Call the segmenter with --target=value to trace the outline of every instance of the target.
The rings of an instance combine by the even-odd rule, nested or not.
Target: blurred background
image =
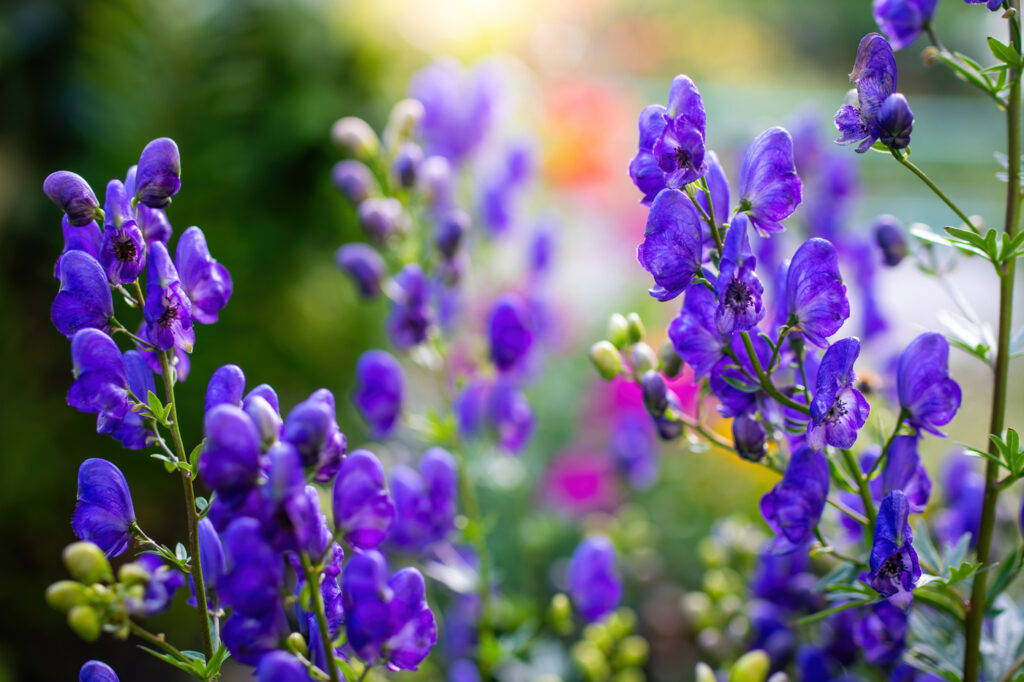
[[[676,310],[647,298],[648,277],[634,260],[646,213],[626,171],[636,148],[636,116],[646,103],[664,103],[672,75],[687,72],[699,85],[708,114],[708,140],[735,181],[744,148],[763,128],[804,118],[819,123],[822,147],[829,145],[831,115],[842,103],[858,40],[874,27],[869,0],[814,4],[795,0],[651,0],[542,0],[346,1],[128,0],[77,1],[9,0],[0,7],[0,548],[0,605],[0,680],[72,680],[87,658],[107,660],[127,679],[180,679],[132,647],[106,637],[96,645],[83,645],[42,599],[46,585],[65,576],[59,552],[70,541],[76,466],[87,457],[109,457],[124,471],[133,488],[137,514],[152,537],[181,536],[179,489],[155,462],[94,433],[94,418],[67,408],[63,397],[71,380],[68,343],[50,324],[54,262],[62,247],[59,211],[41,194],[42,179],[56,168],[77,171],[100,193],[108,178],[122,177],[150,138],[172,136],[182,150],[183,188],[168,213],[177,234],[193,223],[204,228],[213,255],[233,273],[234,295],[217,325],[199,329],[190,378],[178,392],[186,442],[198,442],[205,381],[216,367],[231,361],[244,367],[252,383],[271,382],[288,407],[323,385],[339,395],[339,421],[353,445],[366,439],[349,401],[354,360],[366,348],[383,347],[383,303],[361,304],[333,265],[334,248],[358,236],[353,212],[329,185],[329,167],[341,157],[328,138],[329,125],[341,115],[358,115],[379,129],[412,73],[443,54],[465,63],[496,56],[508,75],[510,128],[534,135],[538,176],[522,210],[524,224],[544,219],[556,227],[556,268],[550,299],[561,332],[556,353],[528,393],[539,417],[539,432],[523,458],[505,465],[483,497],[497,524],[492,543],[506,586],[543,601],[554,591],[549,557],[568,555],[579,536],[572,519],[615,526],[633,540],[628,597],[656,654],[647,672],[655,679],[678,679],[696,657],[680,603],[683,592],[701,584],[702,564],[693,548],[718,517],[735,512],[757,522],[756,503],[772,480],[754,468],[714,453],[663,447],[658,482],[637,492],[612,475],[602,414],[620,397],[597,383],[584,352],[602,333],[609,313],[639,310],[657,339]],[[999,224],[1003,189],[992,151],[1003,147],[1001,113],[945,71],[922,65],[923,40],[899,54],[900,85],[915,111],[914,159],[970,213]],[[849,218],[851,229],[864,231],[882,211],[940,228],[954,219],[915,178],[880,153],[856,158],[862,198]],[[944,292],[909,265],[879,274],[880,303],[893,329],[867,353],[877,367],[923,329],[939,329],[938,310],[954,307]],[[983,442],[989,380],[980,363],[954,351],[953,372],[965,388],[964,408],[950,429],[953,441]],[[994,14],[943,0],[935,22],[946,45],[978,57]],[[950,277],[984,320],[994,320],[993,277],[983,265],[967,262]],[[185,633],[180,610],[155,622],[154,629]],[[576,475],[586,482],[581,500],[558,497]],[[495,261],[517,252],[514,240],[494,244]],[[1021,391],[1015,390],[1012,414],[1021,415]],[[593,512],[617,512],[614,522]]]

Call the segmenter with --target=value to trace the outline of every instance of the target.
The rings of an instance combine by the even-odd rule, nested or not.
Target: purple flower
[[[384,438],[391,434],[398,422],[402,409],[405,379],[401,364],[390,354],[381,350],[369,350],[361,355],[356,366],[357,387],[353,397],[353,401],[375,438]]]
[[[648,203],[665,187],[679,189],[701,177],[709,170],[705,161],[705,138],[706,116],[701,97],[694,83],[688,76],[678,75],[672,81],[667,109],[659,105],[648,105],[641,113],[639,120],[639,151],[630,164],[630,174],[634,182],[644,195],[643,203]]]
[[[220,367],[212,374],[207,386],[204,405],[204,412],[208,413],[216,406],[224,404],[242,407],[243,395],[245,387],[245,375],[241,368],[233,364],[228,364]]]
[[[938,0],[873,0],[873,12],[875,20],[880,30],[887,35],[894,50],[900,50],[912,44],[922,32],[933,17]]]
[[[789,553],[801,547],[811,540],[824,508],[829,488],[829,468],[823,454],[803,445],[793,453],[782,479],[772,490],[761,499],[760,506],[763,517],[776,535],[771,547],[775,553]]]
[[[290,632],[287,619],[282,606],[279,606],[259,616],[249,616],[239,611],[233,612],[223,624],[221,634],[222,640],[234,659],[243,664],[256,667],[264,656],[276,650]]]
[[[925,510],[931,491],[931,482],[925,468],[921,463],[917,448],[919,439],[915,436],[903,435],[896,437],[889,448],[881,477],[871,482],[879,482],[881,490],[873,492],[877,498],[884,498],[897,489],[906,495],[910,513],[921,513]]]
[[[744,459],[756,462],[762,460],[766,453],[765,445],[767,437],[767,433],[762,423],[751,414],[740,414],[733,419],[732,428],[733,442],[739,456]]]
[[[940,437],[945,437],[937,428],[950,422],[961,404],[961,392],[958,383],[950,377],[948,369],[949,345],[944,336],[937,333],[925,333],[914,339],[901,354],[898,364],[897,379],[899,402],[909,424],[916,429],[922,429]]]
[[[370,197],[361,202],[357,209],[357,216],[359,223],[367,235],[375,242],[383,243],[404,225],[405,215],[401,202],[394,198],[386,197]]]
[[[81,667],[79,674],[79,682],[119,682],[119,678],[111,667],[102,662],[95,660],[90,660]]]
[[[741,169],[739,211],[747,213],[754,228],[763,236],[785,230],[780,222],[791,215],[801,200],[802,185],[795,169],[792,138],[786,130],[780,127],[772,127],[757,137],[747,150]]]
[[[856,150],[860,153],[866,152],[881,135],[878,122],[878,114],[885,100],[894,93],[897,83],[897,70],[892,48],[887,40],[878,33],[868,33],[860,42],[855,63],[850,79],[856,86],[858,102],[856,106],[848,104],[840,108],[835,117],[835,123],[841,136],[835,142],[846,145],[863,140]]]
[[[488,331],[490,346],[490,358],[499,371],[508,371],[522,364],[528,354],[533,343],[533,335],[530,311],[525,301],[518,294],[506,293],[498,297],[492,305],[488,325]]]
[[[191,302],[191,313],[192,319],[203,324],[210,324],[217,321],[219,311],[226,305],[232,294],[232,279],[227,269],[211,257],[202,230],[194,226],[187,229],[180,237],[175,251],[175,266],[181,278],[181,285]]]
[[[384,540],[395,516],[395,508],[387,492],[383,468],[375,455],[367,450],[359,449],[349,454],[343,462],[334,483],[333,496],[334,524],[339,531],[343,532],[348,543],[360,549],[374,549]]]
[[[70,225],[78,227],[87,225],[95,219],[99,213],[99,203],[95,194],[87,182],[80,175],[67,171],[57,171],[47,176],[43,185],[43,191],[51,201],[64,211]]]
[[[216,591],[221,577],[226,571],[226,561],[223,546],[211,520],[205,517],[198,522],[198,531],[203,580],[205,588],[209,594]],[[192,583],[192,578],[190,574],[188,582]]]
[[[419,169],[424,157],[421,147],[415,143],[407,142],[399,147],[393,159],[391,169],[400,186],[407,189],[414,187],[417,183]]]
[[[144,236],[146,243],[149,244],[155,241],[160,241],[166,244],[172,236],[172,227],[163,210],[150,208],[142,203],[136,206],[136,221]]]
[[[426,451],[420,461],[418,472],[406,466],[393,466],[390,476],[390,486],[395,508],[395,519],[388,537],[389,544],[401,550],[413,553],[421,553],[434,543],[442,540],[453,530],[457,500],[457,466],[451,454],[441,448],[435,447]]]
[[[100,255],[100,262],[104,267],[109,280],[113,284],[130,283],[136,280],[146,265],[146,242],[141,230],[136,223],[129,199],[122,181],[114,179],[108,183],[104,205],[105,209],[104,239]]]
[[[638,247],[638,261],[654,278],[655,286],[649,290],[651,296],[661,301],[673,299],[685,290],[700,271],[703,256],[701,223],[698,213],[686,195],[679,191],[667,189],[657,195],[648,214],[644,240]]]
[[[812,422],[807,425],[807,444],[817,450],[823,449],[826,444],[841,448],[850,448],[856,441],[858,431],[865,423],[870,410],[868,402],[855,387],[856,377],[853,367],[860,350],[860,342],[855,336],[836,342],[826,350],[818,370],[814,395],[810,405]]]
[[[151,576],[145,585],[142,597],[130,596],[126,600],[126,607],[131,614],[147,618],[157,615],[167,610],[171,605],[175,592],[185,584],[185,576],[178,570],[164,563],[162,559],[152,554],[144,554],[134,562],[139,565]]]
[[[702,284],[688,286],[680,313],[670,324],[668,334],[679,357],[694,369],[695,378],[699,379],[706,375],[722,358],[730,337],[719,333],[717,324],[718,306],[713,293]]]
[[[155,241],[150,250],[150,256],[147,271],[147,281],[146,302],[143,312],[146,323],[146,337],[157,349],[166,350],[178,348],[186,352],[191,352],[195,339],[192,318],[192,305],[182,286],[176,269],[163,243]]]
[[[882,601],[870,607],[855,628],[854,639],[863,651],[865,661],[874,665],[888,665],[898,660],[905,649],[905,642],[908,626],[908,612],[887,601]]]
[[[709,386],[712,392],[720,401],[718,411],[724,417],[736,417],[742,414],[752,414],[765,405],[766,395],[760,389],[752,363],[740,336],[734,335],[731,342],[731,349],[739,360],[738,366],[729,358],[722,357],[711,371]],[[761,336],[750,337],[755,353],[762,367],[768,365],[772,352],[768,344]]]
[[[730,197],[727,177],[716,153],[712,150],[707,150],[708,173],[704,176],[710,192],[710,206],[706,193],[702,190],[697,190],[695,195],[699,204],[708,214],[713,209],[716,221],[720,223],[724,221],[729,211]],[[702,225],[702,229],[706,231],[704,242],[713,244],[709,226]]]
[[[883,261],[886,266],[893,267],[899,264],[908,253],[908,246],[903,234],[902,225],[893,215],[882,215],[877,218],[873,226],[875,242],[882,251]]]
[[[124,475],[115,465],[103,459],[91,458],[84,461],[79,468],[77,502],[71,526],[79,540],[94,542],[108,556],[118,556],[126,551],[132,538],[132,529],[136,520],[130,492]]]
[[[527,142],[519,141],[510,144],[503,150],[501,160],[497,167],[480,181],[479,212],[483,223],[488,229],[492,236],[498,236],[505,233],[516,224],[516,200],[529,180],[533,163],[533,151]]]
[[[626,414],[616,423],[611,434],[610,444],[613,455],[631,487],[635,489],[647,489],[653,485],[658,476],[658,449],[654,431],[651,427],[649,421],[637,415]]]
[[[968,4],[986,4],[987,8],[991,11],[995,11],[1001,8],[1002,4],[1002,0],[964,0]]]
[[[258,520],[251,518],[239,518],[232,522],[221,536],[227,565],[227,573],[220,579],[219,592],[224,602],[237,612],[249,617],[259,617],[280,608],[281,590],[284,584],[284,566],[279,556],[263,537]]]
[[[394,278],[397,291],[387,322],[387,330],[392,342],[399,349],[406,350],[425,341],[434,318],[434,313],[430,306],[430,288],[424,272],[418,264],[412,263],[405,266]]]
[[[445,212],[438,224],[435,240],[438,250],[446,260],[452,260],[458,252],[470,227],[470,217],[466,212],[460,209],[453,209]]]
[[[960,451],[954,451],[947,461],[944,471],[942,489],[945,495],[946,507],[937,511],[934,526],[936,535],[940,541],[953,546],[965,532],[971,534],[971,546],[975,544],[981,517],[985,488],[985,478],[973,465],[973,458],[967,457]]]
[[[258,682],[308,682],[312,680],[304,664],[299,661],[295,656],[287,652],[278,650],[269,653],[261,658],[255,672]]]
[[[207,412],[204,421],[205,444],[198,464],[199,472],[207,486],[224,496],[235,497],[242,495],[255,485],[260,473],[261,439],[253,423],[242,409],[234,405],[220,404]]]
[[[57,260],[54,267],[54,277],[60,280],[60,263],[65,255],[73,251],[80,251],[86,253],[99,262],[103,241],[103,231],[95,221],[91,221],[82,226],[72,226],[65,214],[62,218],[62,231],[64,239],[64,247],[61,255]]]
[[[877,121],[880,141],[892,149],[903,149],[909,146],[913,123],[913,114],[905,97],[900,93],[895,93],[886,98],[878,112]]]
[[[350,277],[355,285],[358,292],[363,299],[373,299],[380,293],[382,280],[387,273],[387,268],[382,256],[372,247],[364,243],[354,242],[341,246],[337,251],[335,257],[336,263],[339,269]]]
[[[715,284],[715,294],[719,302],[714,315],[718,332],[722,335],[729,335],[736,331],[752,329],[766,314],[761,299],[763,287],[755,272],[756,260],[751,252],[747,234],[748,220],[745,215],[741,214],[735,217],[726,235],[720,266],[720,273]]]
[[[817,237],[806,241],[798,248],[789,265],[786,277],[786,299],[788,319],[787,323],[801,332],[809,343],[824,348],[828,346],[827,338],[836,333],[851,313],[846,295],[846,289],[839,271],[837,251],[829,241]]]
[[[892,603],[904,609],[909,608],[915,583],[922,575],[916,552],[912,545],[913,538],[909,522],[909,506],[906,495],[900,490],[893,490],[883,500],[879,509],[871,552],[869,581],[871,586]]]
[[[61,287],[51,307],[51,319],[58,331],[70,338],[80,329],[93,328],[109,333],[114,312],[111,291],[104,270],[94,257],[85,251],[71,250],[61,257],[59,264]],[[86,227],[72,229],[86,231]]]
[[[612,611],[618,606],[622,596],[622,583],[616,571],[616,552],[611,542],[603,536],[592,536],[581,542],[574,552],[568,563],[566,579],[569,594],[577,610],[588,621],[596,621]]]
[[[131,350],[123,353],[123,360],[128,381],[129,389],[136,402],[145,402],[149,393],[155,391],[155,384],[152,372],[146,360],[139,351]],[[141,449],[149,443],[152,434],[141,414],[133,409],[127,412],[117,427],[111,432],[111,436],[122,443],[127,449]]]
[[[102,331],[90,328],[78,330],[72,338],[71,347],[74,381],[67,394],[68,404],[80,411],[97,414],[97,433],[109,433],[118,427],[133,406],[129,394],[129,386],[123,356],[114,341]]]
[[[336,472],[347,447],[347,440],[340,430],[336,421],[336,407],[333,395],[328,389],[319,389],[293,408],[285,419],[281,433],[281,440],[292,444],[301,456],[303,466],[307,468],[315,468],[315,479],[322,482],[330,480]]]
[[[420,128],[423,142],[428,154],[442,156],[454,164],[458,164],[477,149],[490,132],[500,81],[492,65],[482,63],[467,71],[455,60],[448,58],[437,60],[412,76],[408,86],[408,95],[423,104],[423,117]]]
[[[337,163],[332,167],[331,180],[337,190],[353,204],[358,206],[366,199],[380,190],[376,179],[368,167],[360,161],[352,160],[345,160]]]
[[[157,138],[146,145],[141,154],[136,172],[134,194],[137,201],[151,208],[160,209],[170,204],[172,196],[179,191],[181,184],[180,180],[181,168],[179,152],[176,144],[169,138]]]
[[[532,435],[535,427],[535,418],[529,403],[517,384],[509,379],[499,378],[493,385],[490,392],[489,409],[489,419],[494,429],[499,445],[508,452],[517,453],[523,449]]]

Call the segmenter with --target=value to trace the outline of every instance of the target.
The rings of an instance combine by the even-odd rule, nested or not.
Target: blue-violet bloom
[[[651,296],[661,301],[673,299],[685,290],[700,271],[703,257],[702,249],[703,245],[701,219],[688,197],[682,192],[666,188],[655,198],[648,215],[643,242],[638,247],[637,253],[639,262],[653,277],[655,286],[649,290]]]
[[[618,606],[622,596],[622,582],[616,570],[616,551],[611,542],[603,536],[592,536],[582,541],[568,562],[566,580],[569,594],[577,610],[588,621],[596,621],[612,611]]]
[[[943,335],[936,333],[924,333],[913,340],[900,356],[897,369],[897,383],[900,406],[909,424],[916,429],[922,429],[940,437],[945,435],[937,429],[952,420],[961,403],[961,391],[958,383],[950,377],[948,369],[949,343]]]
[[[780,127],[773,127],[760,134],[747,150],[741,167],[738,211],[749,215],[752,226],[763,236],[783,231],[782,221],[793,213],[802,198],[802,185],[795,168],[792,139],[788,131]]]
[[[860,341],[854,336],[836,342],[825,351],[818,369],[815,392],[810,404],[811,420],[807,429],[807,442],[813,449],[820,450],[827,444],[840,448],[850,448],[855,443],[859,429],[865,425],[870,409],[868,402],[856,387],[856,377],[853,367],[860,350]]]
[[[84,461],[79,468],[77,502],[71,526],[79,540],[94,542],[108,556],[118,556],[126,551],[132,538],[132,529],[136,520],[131,495],[124,475],[118,468],[107,460],[91,458]]]

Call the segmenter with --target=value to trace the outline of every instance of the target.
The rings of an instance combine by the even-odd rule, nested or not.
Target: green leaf
[[[723,375],[720,377],[731,386],[745,393],[753,393],[758,391],[760,387],[758,385],[749,383],[735,377]]]
[[[948,547],[943,556],[943,564],[941,568],[943,575],[948,575],[952,566],[959,567],[964,561],[970,546],[971,537],[971,533],[964,533],[959,537],[957,542],[951,547]]]
[[[948,576],[945,581],[948,586],[962,581],[973,575],[983,564],[976,562],[964,561],[958,567],[948,569]]]
[[[163,405],[158,396],[152,391],[147,391],[147,405],[150,411],[157,420],[161,420],[163,412]]]
[[[999,569],[993,581],[988,587],[986,594],[986,608],[990,607],[994,604],[995,600],[1013,581],[1020,573],[1024,565],[1024,548],[1018,546],[1009,556],[999,563]]]
[[[220,669],[224,662],[230,655],[222,641],[206,666],[204,673],[205,677],[210,678],[218,676]]]
[[[195,499],[196,508],[200,513],[204,510],[209,506],[209,502],[206,498],[198,495]]]
[[[202,679],[202,673],[195,670],[192,665],[179,660],[169,654],[163,653],[142,645],[138,645],[138,648],[148,653],[154,657],[192,676]]]
[[[914,536],[914,546],[918,554],[920,560],[924,562],[928,567],[937,571],[941,571],[942,567],[942,561],[938,551],[932,541],[926,525],[922,519],[917,525]]]
[[[194,467],[197,466],[198,459],[203,448],[205,441],[199,443],[191,452],[188,457],[188,463]]]
[[[915,224],[910,227],[909,231],[911,235],[923,241],[934,244],[949,247],[954,247],[953,242],[932,231],[923,225]]]
[[[849,563],[844,562],[835,567],[819,580],[814,589],[815,592],[820,592],[831,586],[839,584],[850,584],[856,579],[857,573],[856,567]]]
[[[178,560],[183,562],[187,562],[189,557],[188,552],[184,544],[180,542],[178,542],[175,547],[175,556]]]
[[[988,37],[987,42],[992,53],[996,58],[1010,66],[1015,68],[1021,66],[1021,55],[1015,48],[1005,44],[993,37]]]
[[[834,614],[854,608],[869,605],[876,602],[881,601],[882,597],[876,596],[870,598],[849,602],[797,619],[794,624],[799,626],[815,622]]]
[[[1001,466],[1005,467],[1005,463],[999,457],[995,456],[988,452],[966,444],[958,443],[958,445],[962,445],[964,447],[966,456],[981,456]]]

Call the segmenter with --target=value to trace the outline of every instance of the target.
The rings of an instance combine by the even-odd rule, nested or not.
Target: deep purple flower
[[[336,163],[331,169],[331,180],[337,190],[354,205],[359,205],[366,199],[379,191],[379,187],[376,179],[368,167],[360,161],[352,160],[346,160]]]
[[[145,238],[137,224],[123,183],[116,179],[110,181],[107,186],[105,200],[104,239],[100,256],[100,260],[112,284],[127,284],[135,281],[146,266],[147,252]]]
[[[191,302],[191,318],[203,324],[210,324],[217,321],[219,311],[226,305],[232,294],[232,280],[228,270],[211,257],[203,232],[197,226],[191,226],[181,236],[177,244],[175,255],[175,264],[181,280],[181,285]]]
[[[347,447],[347,439],[341,432],[336,421],[336,406],[333,394],[328,389],[319,389],[311,394],[309,398],[293,408],[285,419],[281,433],[281,440],[292,444],[301,455],[303,467],[315,469],[315,479],[322,482],[330,480],[336,472]]]
[[[79,330],[85,328],[94,328],[105,332],[109,332],[114,312],[111,291],[104,270],[97,260],[85,251],[73,250],[61,257],[59,264],[61,287],[51,307],[51,319],[58,331],[70,338]],[[86,227],[73,229],[86,231]]]
[[[146,302],[143,313],[146,321],[146,337],[157,349],[164,350],[179,348],[186,352],[191,352],[195,339],[192,318],[192,305],[179,279],[178,273],[163,243],[155,241],[150,250],[150,256],[147,271],[147,281]]]
[[[670,324],[668,334],[679,357],[693,368],[695,378],[699,379],[706,375],[722,358],[730,338],[718,332],[717,318],[718,306],[713,293],[702,284],[688,286],[680,313]]]
[[[894,93],[897,83],[897,70],[892,48],[887,40],[878,33],[868,33],[860,42],[855,63],[850,79],[856,86],[858,101],[857,106],[847,104],[840,108],[835,117],[835,124],[841,134],[836,143],[846,145],[863,140],[856,150],[860,153],[866,152],[880,136],[878,113],[885,100]]]
[[[906,495],[900,490],[894,490],[887,495],[879,508],[870,558],[870,568],[869,581],[872,587],[894,604],[905,609],[909,607],[916,582],[922,575],[916,552],[912,545],[913,537],[909,522],[909,506]]]
[[[716,222],[721,223],[725,221],[728,215],[730,203],[730,195],[727,177],[716,153],[712,150],[707,150],[708,171],[704,178],[710,192],[710,204],[704,190],[697,190],[695,197],[705,212],[710,213],[713,208]],[[710,228],[705,225],[701,227],[706,231],[704,242],[713,244]]]
[[[258,682],[308,682],[312,680],[306,667],[293,655],[287,652],[278,650],[269,653],[261,658],[255,672]]]
[[[638,188],[644,193],[643,203],[648,203],[665,187],[679,189],[703,176],[708,169],[705,159],[705,138],[706,116],[701,97],[694,83],[688,76],[678,75],[672,81],[667,109],[659,105],[649,105],[641,112],[639,120],[639,151],[630,164],[630,174]]]
[[[353,401],[375,438],[384,438],[391,434],[398,422],[402,409],[405,379],[402,367],[392,355],[382,350],[371,350],[363,353],[358,360],[356,367],[357,388],[353,396]]]
[[[894,93],[885,99],[877,115],[877,121],[880,141],[892,149],[903,149],[909,146],[913,123],[913,114],[905,97],[900,93]]]
[[[434,313],[430,305],[430,286],[422,269],[418,264],[412,263],[405,266],[394,278],[397,294],[387,321],[387,330],[392,343],[401,350],[406,350],[425,341],[434,318]]]
[[[509,231],[517,222],[517,206],[516,201],[528,179],[532,165],[532,151],[527,144],[513,143],[503,150],[503,157],[497,167],[479,181],[479,213],[482,223],[488,230],[491,236],[499,236]]]
[[[185,584],[185,577],[178,569],[168,565],[160,558],[152,554],[145,554],[137,559],[134,563],[142,567],[150,576],[146,583],[141,597],[131,596],[126,600],[126,606],[129,613],[146,618],[155,616],[170,608],[175,592]]]
[[[447,210],[438,223],[435,241],[438,250],[447,261],[454,258],[458,252],[470,227],[470,217],[466,212],[460,209]]]
[[[142,232],[147,245],[155,241],[160,241],[167,244],[171,237],[173,230],[165,212],[161,209],[154,209],[140,203],[136,208],[136,221]]]
[[[368,244],[353,242],[342,246],[336,251],[335,260],[338,268],[352,279],[360,296],[365,299],[375,298],[381,291],[381,282],[387,273],[387,268],[383,259],[377,251]]]
[[[122,354],[130,391],[136,402],[145,403],[150,392],[155,393],[155,384],[153,374],[146,360],[140,352],[135,350],[130,350]],[[122,443],[126,449],[141,449],[147,445],[153,435],[141,413],[133,409],[127,412],[117,427],[111,432],[111,436]]]
[[[221,577],[226,571],[226,560],[222,543],[211,520],[205,517],[198,522],[198,531],[203,580],[208,595],[215,594]],[[190,574],[188,582],[192,583],[192,578]]]
[[[218,405],[226,404],[241,408],[246,379],[244,373],[240,367],[234,364],[228,364],[220,367],[212,374],[207,386],[204,405],[204,412],[208,412]]]
[[[109,433],[119,426],[132,406],[129,394],[129,386],[123,357],[115,342],[102,331],[90,328],[77,331],[70,341],[74,380],[67,394],[68,404],[80,411],[97,414],[97,433]]]
[[[445,58],[435,61],[412,76],[408,86],[408,95],[423,104],[423,117],[420,128],[424,145],[428,154],[440,155],[455,165],[474,152],[488,135],[493,121],[500,80],[491,64],[481,63],[467,71],[455,59]]]
[[[344,533],[347,542],[360,549],[374,549],[384,540],[395,516],[395,508],[387,492],[383,468],[375,455],[367,450],[359,449],[349,454],[340,467],[333,488],[333,507],[335,528]]]
[[[221,638],[234,659],[245,665],[257,666],[264,656],[276,650],[290,632],[287,619],[282,606],[278,605],[266,613],[251,617],[239,611],[234,611],[222,625]]]
[[[79,682],[119,682],[119,678],[111,667],[102,662],[95,660],[90,660],[81,667],[79,674]]]
[[[522,364],[528,354],[533,343],[533,334],[530,311],[525,301],[518,294],[506,293],[498,297],[492,305],[488,324],[488,332],[490,347],[490,358],[499,371],[508,371]]]
[[[751,414],[741,414],[733,419],[732,428],[733,442],[739,456],[744,459],[756,462],[762,460],[766,453],[765,445],[767,437],[767,433],[762,423]]]
[[[254,423],[260,435],[263,446],[267,447],[275,442],[279,437],[283,423],[279,413],[275,407],[276,401],[276,394],[274,395],[275,403],[273,404],[265,397],[263,393],[259,393],[254,389],[243,399],[242,408]],[[263,385],[268,389],[272,392],[269,386]]]
[[[611,542],[603,536],[592,536],[582,541],[573,554],[568,563],[566,577],[568,592],[577,610],[588,621],[596,621],[612,611],[618,606],[622,596],[622,582],[616,570],[616,551]]]
[[[490,386],[486,380],[478,378],[466,383],[457,394],[453,404],[453,410],[459,434],[465,438],[475,438],[481,435],[487,425],[488,417],[487,408]]]
[[[855,628],[854,633],[855,642],[862,648],[865,661],[874,665],[888,665],[898,660],[906,647],[905,639],[908,627],[908,613],[886,600],[875,604],[869,608]]]
[[[630,486],[635,489],[647,489],[656,481],[658,473],[658,449],[655,433],[648,420],[639,415],[625,414],[617,421],[610,436],[610,447],[617,464],[624,473]]]
[[[95,194],[87,182],[80,175],[67,171],[57,171],[47,176],[43,184],[43,191],[51,201],[64,211],[71,226],[84,226],[93,221],[98,215],[99,203]]]
[[[780,222],[791,215],[802,199],[802,186],[795,168],[792,138],[786,130],[780,127],[772,127],[757,137],[747,150],[741,169],[739,195],[739,212],[747,212],[754,228],[763,236],[785,230]]]
[[[995,11],[1001,8],[1002,4],[1002,0],[964,0],[968,4],[986,4],[987,8],[991,11]]]
[[[850,310],[845,287],[839,270],[836,250],[830,242],[823,239],[816,238],[805,241],[798,249],[789,264],[786,279],[787,323],[800,331],[809,343],[824,348],[828,346],[827,338],[836,333],[849,316]]]
[[[446,450],[440,447],[431,447],[422,456],[419,467],[426,488],[426,492],[430,505],[429,523],[431,535],[436,538],[443,539],[453,530],[457,511],[458,487],[458,469],[454,457]]]
[[[940,437],[945,437],[937,428],[950,422],[961,404],[961,392],[958,383],[950,377],[948,369],[949,344],[943,335],[936,333],[924,333],[913,340],[898,358],[897,381],[899,401],[909,424],[916,429],[922,429]]]
[[[517,453],[523,449],[532,435],[535,427],[535,419],[531,406],[517,384],[509,379],[499,378],[491,388],[488,409],[489,420],[494,429],[499,445],[508,452]]]
[[[712,392],[719,401],[718,412],[724,417],[736,417],[742,414],[751,414],[766,406],[766,394],[759,389],[755,370],[740,335],[734,335],[731,341],[731,350],[739,360],[738,367],[730,357],[722,357],[710,372],[709,386]],[[771,348],[761,336],[754,336],[751,340],[754,351],[762,367],[767,365],[772,354]]]
[[[137,201],[151,208],[160,209],[171,203],[171,197],[179,191],[181,184],[180,178],[181,166],[178,146],[169,138],[157,138],[146,145],[141,154],[136,173],[134,195]]]
[[[729,335],[736,331],[748,330],[755,326],[765,316],[765,309],[762,303],[763,286],[755,273],[756,260],[751,252],[747,234],[748,220],[744,214],[735,216],[726,235],[720,266],[720,273],[715,284],[715,294],[718,299],[718,306],[715,313],[716,326],[720,335]]]
[[[394,198],[388,197],[370,197],[360,203],[357,209],[357,215],[359,223],[367,235],[375,242],[383,243],[397,231],[404,227],[405,215],[401,202]]]
[[[417,183],[419,169],[424,157],[421,147],[415,143],[407,142],[400,146],[395,153],[391,167],[393,175],[398,181],[399,186],[408,189],[414,187]]]
[[[922,32],[933,17],[938,0],[873,0],[873,12],[875,20],[880,30],[887,35],[894,50],[900,50],[912,44]]]
[[[421,553],[432,544],[442,540],[453,530],[457,503],[457,466],[451,454],[441,448],[435,447],[426,451],[420,461],[418,472],[406,466],[394,466],[390,473],[390,488],[395,507],[395,519],[388,537],[388,544],[409,553]]]
[[[115,465],[103,459],[91,458],[84,461],[79,468],[77,502],[71,526],[79,540],[94,542],[108,556],[118,556],[126,551],[132,538],[132,528],[136,520],[130,492],[124,475]]]
[[[305,469],[298,451],[288,441],[272,445],[265,456],[267,480],[259,489],[262,499],[260,507],[263,533],[275,551],[307,552],[317,562],[326,550],[330,539],[330,530],[321,511],[316,489],[306,485]]]
[[[260,473],[261,439],[253,423],[242,409],[234,405],[220,404],[206,413],[204,423],[205,445],[198,464],[199,472],[207,486],[224,496],[233,497],[242,495],[255,485]]]
[[[220,581],[219,588],[220,595],[224,602],[236,611],[249,617],[260,617],[280,607],[281,596],[280,591],[284,584],[284,566],[280,557],[263,537],[258,519],[240,518],[231,523],[221,536],[226,559],[227,571]]]
[[[906,497],[910,513],[922,513],[925,509],[930,496],[932,484],[926,470],[922,464],[917,450],[918,440],[917,436],[901,435],[894,439],[888,451],[881,477],[872,481],[872,483],[879,482],[880,489],[875,496],[880,499],[885,497],[895,490],[902,491]]]
[[[812,422],[808,424],[807,435],[808,445],[817,450],[823,449],[826,444],[841,448],[850,448],[856,442],[858,430],[865,424],[870,410],[868,402],[855,387],[856,377],[853,367],[860,350],[860,341],[854,336],[836,342],[826,350],[818,370],[814,395],[810,405]]]
[[[903,234],[902,225],[893,215],[882,215],[877,218],[873,226],[873,231],[876,244],[881,249],[885,265],[891,267],[898,265],[908,253],[908,246]]]
[[[684,291],[700,271],[702,260],[702,237],[700,217],[687,196],[680,191],[665,189],[655,198],[648,215],[644,241],[639,245],[637,253],[639,262],[654,278],[655,286],[649,290],[651,296],[661,301],[671,300]]]
[[[664,377],[656,370],[651,369],[645,372],[641,378],[640,385],[643,403],[646,410],[653,418],[663,417],[669,406],[668,389]]]
[[[62,217],[62,231],[64,239],[64,247],[61,255],[54,264],[54,277],[60,280],[60,263],[64,255],[73,251],[81,251],[91,256],[98,262],[100,258],[104,238],[102,230],[94,220],[82,226],[72,226],[66,215]]]
[[[771,548],[777,553],[786,553],[794,551],[811,540],[824,508],[829,486],[829,468],[823,454],[803,445],[793,453],[782,479],[774,488],[761,499],[760,506],[763,517],[776,534]]]

